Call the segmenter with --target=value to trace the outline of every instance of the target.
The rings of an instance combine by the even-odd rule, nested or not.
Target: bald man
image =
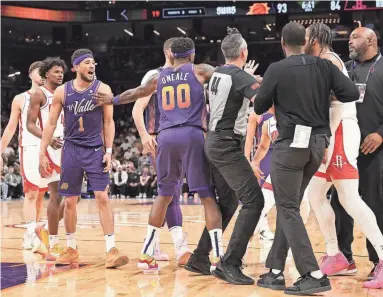
[[[378,226],[382,232],[383,228],[383,117],[383,60],[378,49],[377,41],[377,37],[373,30],[363,27],[359,27],[351,33],[349,41],[349,55],[352,60],[346,63],[346,67],[351,78],[358,86],[360,93],[360,97],[357,103],[357,117],[359,124],[361,135],[361,142],[357,165],[359,169],[359,190],[362,198],[375,214]],[[367,240],[367,247],[369,255],[369,259],[374,265],[374,266],[367,278],[371,280],[363,285],[369,288],[383,288],[383,274],[378,272],[383,270],[383,262],[378,256],[376,251],[371,243]],[[351,224],[343,224],[347,221],[350,222],[351,218],[345,214],[336,219],[342,221],[342,226],[350,226],[348,230],[341,230],[341,234],[352,234]],[[338,200],[331,201],[337,209],[343,209]],[[342,244],[342,238],[338,235],[338,241]],[[350,240],[347,249],[351,250],[351,242]],[[377,248],[383,249],[383,245]]]

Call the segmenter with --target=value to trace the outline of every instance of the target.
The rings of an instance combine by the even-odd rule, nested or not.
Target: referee
[[[257,114],[265,113],[274,103],[279,137],[275,142],[271,167],[271,175],[277,210],[277,223],[275,237],[266,262],[266,267],[270,268],[270,272],[262,275],[258,281],[259,286],[277,290],[285,288],[285,280],[283,274],[287,253],[290,245],[292,250],[294,261],[301,278],[291,287],[285,289],[286,294],[299,295],[312,294],[331,290],[330,280],[320,271],[306,230],[299,211],[304,192],[310,180],[319,167],[323,158],[325,149],[328,145],[331,134],[329,124],[330,94],[332,89],[338,101],[345,102],[357,101],[359,95],[358,90],[349,78],[345,76],[329,61],[304,54],[305,38],[305,27],[295,22],[286,24],[282,31],[282,45],[286,58],[269,66],[264,76],[262,84],[258,90],[254,103],[254,109]]]
[[[224,66],[217,67],[209,82],[209,91],[210,113],[209,130],[205,143],[205,151],[211,167],[214,182],[218,192],[222,189],[230,189],[226,195],[219,195],[219,204],[222,209],[230,209],[233,205],[236,209],[238,205],[236,195],[243,204],[236,221],[232,235],[225,254],[212,274],[221,279],[233,284],[244,285],[254,284],[254,280],[241,272],[242,261],[249,241],[259,220],[264,204],[264,198],[257,180],[249,163],[245,157],[241,145],[241,141],[246,132],[247,122],[247,117],[250,101],[255,95],[259,85],[254,77],[243,70],[248,56],[247,45],[241,34],[236,31],[226,36],[222,43],[221,48],[226,61]],[[222,221],[226,220],[227,216],[222,210]],[[232,190],[237,195],[229,194]]]

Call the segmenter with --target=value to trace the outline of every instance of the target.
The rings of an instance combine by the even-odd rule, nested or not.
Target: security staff
[[[292,22],[285,25],[282,31],[282,47],[286,55],[285,59],[270,65],[264,76],[262,84],[258,91],[254,101],[254,109],[257,114],[265,113],[274,103],[279,136],[275,142],[271,167],[271,175],[277,210],[277,223],[274,241],[266,262],[266,267],[270,268],[270,272],[262,275],[258,282],[259,286],[277,290],[285,288],[285,280],[283,274],[288,248],[291,247],[295,264],[302,278],[291,287],[284,289],[286,294],[302,295],[317,293],[332,290],[328,277],[320,272],[308,235],[299,212],[301,202],[305,190],[310,180],[321,164],[328,141],[331,134],[329,124],[330,94],[332,89],[340,102],[349,102],[357,100],[359,96],[358,92],[352,81],[340,72],[338,68],[329,61],[304,54],[305,38],[305,29],[300,23]]]
[[[351,33],[349,41],[349,48],[351,61],[346,62],[346,67],[349,73],[350,78],[355,82],[360,92],[360,97],[357,103],[357,116],[359,125],[361,132],[361,150],[358,158],[359,180],[359,188],[362,198],[373,211],[376,217],[379,228],[383,232],[383,118],[383,58],[378,48],[377,37],[374,31],[368,28],[363,27],[359,27]],[[339,245],[342,241],[342,252],[346,254],[351,252],[351,246],[353,239],[353,223],[351,217],[344,213],[342,207],[337,200],[334,200],[335,207],[341,210],[340,215],[336,219],[341,222],[341,230],[339,230],[338,237]],[[374,276],[374,271],[379,262],[378,256],[374,248],[367,239],[367,247],[370,261],[375,264],[367,278],[371,280]]]
[[[223,39],[221,47],[227,64],[217,67],[210,81],[209,88],[210,116],[209,129],[205,143],[205,152],[210,164],[214,182],[219,196],[219,202],[222,212],[222,219],[227,221],[228,215],[232,216],[238,205],[237,197],[243,204],[236,221],[232,235],[225,254],[212,274],[221,279],[233,284],[249,285],[254,284],[254,280],[243,274],[241,268],[244,255],[249,241],[259,220],[264,204],[264,198],[257,180],[249,163],[245,157],[241,145],[242,139],[246,132],[248,110],[251,99],[255,96],[259,83],[254,77],[243,70],[248,56],[247,43],[238,31],[234,31]],[[228,189],[233,195],[220,195],[221,189]],[[229,210],[226,216],[224,209]]]

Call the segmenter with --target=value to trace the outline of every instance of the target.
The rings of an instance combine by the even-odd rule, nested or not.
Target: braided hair
[[[309,42],[311,44],[313,43],[316,38],[318,42],[322,47],[327,46],[332,50],[332,35],[331,30],[326,24],[322,23],[314,23],[308,27],[309,31],[310,31]]]

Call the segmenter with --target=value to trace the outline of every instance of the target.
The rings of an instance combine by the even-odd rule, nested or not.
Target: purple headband
[[[84,54],[78,57],[73,61],[73,65],[77,65],[81,63],[84,59],[89,58],[93,58],[93,55],[89,53],[85,53],[87,54]]]
[[[195,53],[195,49],[194,48],[192,49],[182,53],[174,53],[174,57],[179,58],[185,58],[189,56],[190,55]]]

